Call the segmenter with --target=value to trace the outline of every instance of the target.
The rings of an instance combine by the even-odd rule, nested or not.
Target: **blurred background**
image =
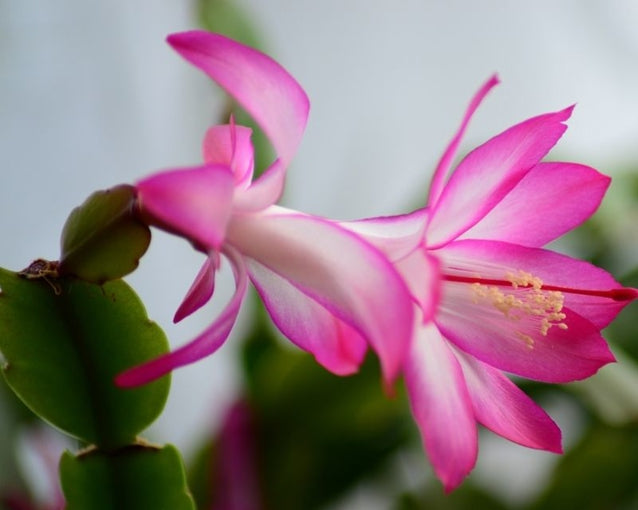
[[[567,132],[550,158],[585,163],[615,178],[601,211],[586,225],[559,243],[560,250],[595,261],[627,284],[638,285],[633,269],[638,263],[638,4],[632,1],[445,2],[360,0],[311,2],[227,0],[155,1],[0,0],[0,266],[19,271],[35,258],[57,259],[60,231],[69,212],[94,190],[134,181],[155,170],[197,164],[203,132],[225,114],[226,98],[208,79],[177,57],[164,41],[166,34],[198,27],[220,31],[262,48],[291,72],[308,92],[312,106],[308,129],[288,176],[284,205],[340,219],[397,213],[422,205],[432,170],[456,127],[472,94],[495,71],[502,80],[475,116],[461,149],[466,151],[526,117],[578,103]],[[402,396],[391,402],[383,399],[373,359],[358,376],[341,380],[315,369],[310,359],[280,343],[254,303],[247,302],[232,338],[214,357],[175,372],[167,410],[146,435],[157,442],[177,444],[191,468],[202,508],[213,508],[214,495],[207,494],[207,459],[222,458],[214,438],[223,428],[229,407],[242,416],[247,398],[260,428],[244,433],[260,439],[258,470],[270,508],[397,509],[440,508],[577,508],[638,508],[638,396],[636,307],[627,309],[607,335],[621,362],[606,368],[589,381],[564,387],[524,385],[564,429],[565,457],[523,449],[490,434],[482,434],[478,467],[460,490],[446,498],[431,473]],[[218,287],[215,302],[177,327],[169,321],[202,262],[186,242],[154,232],[154,243],[136,273],[127,278],[176,347],[205,327],[232,290],[230,274]],[[0,487],[26,487],[44,501],[50,488],[33,447],[34,424],[26,428],[8,393],[0,403]],[[71,446],[47,432],[46,440],[52,450]]]

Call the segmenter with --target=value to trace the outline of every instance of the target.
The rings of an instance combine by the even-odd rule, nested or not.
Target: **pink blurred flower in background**
[[[58,475],[58,467],[60,454],[69,446],[61,435],[49,428],[34,427],[25,431],[21,439],[20,455],[24,466],[23,471],[26,489],[21,483],[13,487],[1,487],[0,492],[0,508],[8,510],[64,510],[67,506]]]
[[[253,421],[252,410],[247,402],[240,400],[232,404],[226,412],[219,432],[216,439],[216,450],[213,458],[212,473],[213,477],[210,481],[214,496],[211,510],[258,510],[264,507],[261,496],[261,490],[259,486],[258,462],[256,444],[257,432]]]
[[[540,248],[584,221],[596,210],[611,180],[590,167],[572,163],[540,163],[563,134],[572,108],[531,118],[510,128],[469,153],[449,176],[463,133],[477,107],[498,80],[493,76],[474,97],[458,130],[439,163],[432,180],[427,207],[406,215],[342,223],[379,247],[393,261],[412,290],[416,316],[411,349],[404,372],[412,410],[433,468],[447,491],[454,489],[474,467],[477,456],[477,422],[505,438],[528,447],[561,452],[560,430],[548,415],[504,375],[503,371],[539,381],[561,383],[587,378],[614,358],[600,332],[626,304],[637,297],[636,290],[623,288],[606,272],[591,264]]]
[[[233,326],[246,291],[248,278],[253,282],[274,322],[292,342],[314,355],[318,362],[335,374],[350,374],[358,369],[369,343],[379,356],[386,384],[391,382],[399,372],[409,347],[413,311],[407,287],[392,265],[378,249],[334,222],[275,206],[282,193],[286,169],[294,155],[304,132],[309,110],[309,102],[302,88],[280,65],[266,55],[220,35],[199,31],[192,31],[169,36],[168,41],[181,56],[205,72],[231,95],[259,124],[273,145],[278,158],[253,182],[254,156],[250,129],[233,123],[213,127],[206,134],[203,146],[205,164],[197,167],[170,170],[154,174],[136,183],[141,216],[146,222],[188,239],[207,259],[175,316],[176,322],[193,313],[210,299],[214,290],[214,278],[223,257],[229,261],[235,277],[236,291],[217,319],[194,340],[173,352],[120,374],[116,382],[122,386],[133,386],[146,383],[180,366],[194,362],[216,351],[228,336]]]

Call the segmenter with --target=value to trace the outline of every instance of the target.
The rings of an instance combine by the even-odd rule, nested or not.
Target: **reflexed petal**
[[[234,210],[238,212],[256,212],[264,209],[276,203],[283,193],[285,178],[285,169],[280,159],[278,159],[270,166],[268,170],[264,173],[246,189],[237,189],[234,200]]]
[[[215,275],[216,270],[219,268],[220,262],[219,253],[213,252],[205,261],[183,301],[175,314],[173,321],[176,323],[193,313],[207,303],[212,296],[214,291]]]
[[[217,165],[203,165],[205,166],[167,171],[154,174],[137,183],[138,201],[142,216],[151,224],[186,238],[205,252],[219,248],[223,242],[228,221],[232,211],[232,203],[234,188],[233,175],[228,167]]]
[[[398,374],[410,343],[413,306],[406,286],[389,261],[376,249],[353,234],[326,220],[274,206],[260,214],[234,215],[228,231],[228,241],[245,255],[286,280],[303,294],[312,299],[362,334],[379,356],[386,382],[393,380]]]
[[[248,259],[247,263],[249,274],[263,301],[265,306],[274,322],[283,334],[300,348],[314,355],[318,363],[337,375],[348,375],[356,372],[363,360],[367,346],[364,338],[354,329],[317,302],[304,294],[286,279],[269,270],[252,259]]]
[[[461,235],[459,239],[465,238],[499,240],[530,246],[540,247],[553,240],[577,226],[590,216],[598,207],[610,182],[610,178],[601,174],[593,168],[571,163],[541,163],[528,172],[517,186],[482,219],[475,225]]]
[[[228,258],[232,265],[235,277],[236,290],[231,299],[216,320],[202,333],[192,341],[172,352],[127,370],[116,377],[115,382],[119,387],[132,387],[142,385],[152,381],[168,373],[177,368],[197,361],[215,352],[224,342],[230,333],[239,312],[241,304],[247,288],[247,278],[245,264],[232,249],[227,249],[223,252]]]
[[[476,419],[487,428],[509,440],[527,447],[546,450],[556,453],[562,453],[560,429],[541,407],[532,400],[501,372],[453,348],[455,354],[461,365],[472,402]]]
[[[230,167],[234,175],[236,185],[240,187],[246,187],[251,183],[254,166],[254,152],[251,139],[252,129],[243,126],[231,124],[232,125],[216,125],[207,130],[203,143],[203,155],[205,163],[222,165]]]
[[[427,209],[423,208],[407,214],[394,216],[381,217],[338,223],[343,227],[357,233],[379,249],[394,262],[406,256],[422,243],[423,233],[427,219]]]
[[[561,111],[535,117],[514,126],[475,149],[464,158],[453,173],[436,203],[431,205],[431,214],[426,233],[426,242],[429,248],[440,247],[460,235],[479,221],[514,188],[529,170],[537,164],[555,144],[565,131],[566,126],[563,122],[571,115],[572,107]]]
[[[442,482],[446,491],[450,491],[460,484],[475,465],[477,454],[477,429],[470,399],[461,368],[454,355],[434,326],[430,325],[417,327],[418,331],[405,367],[406,384],[413,414],[421,433],[425,449],[437,475]]]
[[[431,182],[427,204],[430,205],[436,203],[444,187],[453,161],[456,156],[460,143],[471,119],[476,110],[490,90],[499,83],[498,77],[494,74],[479,90],[472,99],[466,111],[459,128],[446,149],[438,164]]]
[[[557,287],[562,288],[566,306],[592,323],[600,330],[608,325],[624,306],[637,297],[635,290],[623,288],[609,273],[589,263],[544,249],[523,247],[519,245],[495,241],[465,240],[451,243],[444,248],[434,252],[442,261],[443,266],[457,268],[466,274],[487,278],[504,279],[507,272],[516,274],[521,270],[541,279],[545,288]],[[450,270],[443,268],[444,273]]]
[[[304,132],[309,110],[309,101],[304,91],[291,75],[274,60],[260,52],[221,35],[195,30],[174,34],[168,37],[169,44],[184,58],[207,74],[231,95],[244,108],[250,113],[266,133],[283,163],[284,168],[288,166],[296,151]]]

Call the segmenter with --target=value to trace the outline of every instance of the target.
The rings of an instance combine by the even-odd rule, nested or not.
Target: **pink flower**
[[[213,459],[211,486],[214,499],[210,510],[258,510],[264,507],[262,501],[259,475],[257,471],[258,461],[258,454],[256,446],[257,431],[254,423],[252,410],[246,401],[238,400],[227,410],[223,420],[222,427],[215,439],[217,447]]]
[[[390,257],[411,288],[416,312],[413,340],[404,370],[412,410],[432,465],[447,491],[454,489],[472,469],[477,459],[477,422],[509,440],[531,448],[561,452],[560,430],[547,414],[504,375],[503,371],[539,381],[561,383],[586,378],[614,359],[600,332],[628,302],[638,297],[637,290],[622,288],[608,273],[592,265],[540,247],[578,225],[596,210],[611,180],[591,168],[574,163],[540,163],[562,135],[572,108],[534,117],[512,127],[470,152],[449,176],[450,168],[469,120],[483,98],[498,81],[495,76],[484,85],[471,102],[458,131],[442,157],[432,181],[427,207],[403,216],[365,220],[342,224],[369,239]]]
[[[123,387],[142,384],[215,352],[227,338],[234,324],[250,278],[263,300],[275,324],[295,344],[314,355],[318,362],[337,375],[356,372],[369,343],[379,355],[386,383],[399,373],[409,346],[413,310],[408,289],[392,265],[378,249],[335,223],[274,205],[282,194],[285,172],[299,145],[308,118],[309,102],[302,88],[280,65],[262,53],[219,35],[198,31],[170,35],[168,41],[180,55],[206,73],[229,93],[258,123],[269,138],[278,158],[256,181],[252,180],[254,158],[250,129],[233,124],[212,127],[206,134],[203,147],[205,164],[197,167],[171,170],[151,175],[136,184],[141,216],[149,223],[188,239],[207,259],[174,317],[176,322],[193,313],[211,298],[214,288],[214,277],[223,256],[232,265],[237,290],[217,319],[194,340],[173,352],[120,374],[116,382]]]

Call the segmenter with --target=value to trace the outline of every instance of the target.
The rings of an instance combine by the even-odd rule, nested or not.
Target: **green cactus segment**
[[[135,215],[135,188],[129,185],[121,185],[108,190],[95,192],[80,206],[72,211],[64,227],[61,238],[61,248],[60,273],[77,276],[88,281],[99,283],[123,277],[137,268],[140,259],[148,248],[151,237],[150,229]]]
[[[118,388],[113,383],[114,376],[127,368],[167,352],[168,342],[162,330],[148,318],[140,300],[127,284],[119,280],[100,286],[72,278],[41,277],[30,279],[0,268],[0,351],[3,357],[3,375],[11,388],[35,414],[66,433],[104,449],[111,449],[133,442],[136,435],[152,423],[162,410],[168,395],[170,380],[168,376],[142,387],[126,390]]]
[[[160,449],[141,445],[132,445],[107,454],[98,450],[75,456],[68,451],[63,454],[60,464],[60,477],[67,504],[66,510],[140,510],[144,509],[163,510],[196,510],[187,488],[182,460],[177,450],[171,444]]]

